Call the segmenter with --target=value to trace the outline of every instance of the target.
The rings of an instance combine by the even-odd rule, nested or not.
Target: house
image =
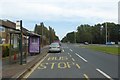
[[[10,38],[9,31],[15,30],[16,26],[16,23],[13,22],[8,20],[0,20],[0,37],[1,41],[0,39],[1,43],[6,43],[6,44],[10,43]]]
[[[10,33],[13,34],[20,33],[20,30],[16,29],[16,23],[13,22],[9,20],[0,20],[0,42],[4,44],[9,44],[10,42]],[[27,35],[28,31],[27,29],[22,27],[23,31],[23,35],[24,33],[23,38],[23,39],[27,36],[24,35]],[[12,38],[12,43],[14,41],[15,42],[19,40],[16,40],[16,35],[13,35]],[[24,41],[25,40],[23,40],[23,41]]]

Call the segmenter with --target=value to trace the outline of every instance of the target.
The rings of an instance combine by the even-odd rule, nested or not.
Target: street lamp
[[[102,32],[103,26],[101,26],[100,30],[101,32],[101,34],[102,36]]]

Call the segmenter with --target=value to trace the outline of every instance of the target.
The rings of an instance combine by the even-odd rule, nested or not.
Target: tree
[[[120,36],[119,38],[120,34],[120,25],[118,24],[107,22],[107,23],[97,24],[96,24],[93,26],[91,26],[87,24],[81,25],[77,27],[76,38],[76,42],[79,43],[87,42],[91,43],[100,44],[105,44],[106,42],[106,24],[107,24],[107,38],[109,42],[113,42],[118,43],[120,40]],[[72,32],[68,33],[67,34],[62,40],[64,42],[70,41],[72,44],[74,40],[73,41],[74,37],[74,33]]]
[[[91,26],[87,24],[83,25],[78,26],[77,31],[77,42],[81,43],[82,42],[91,42],[92,38],[91,30]]]
[[[37,25],[36,23],[34,30],[34,32],[40,35],[41,35],[41,36],[46,38],[46,41],[44,42],[48,42],[51,43],[55,40],[59,40],[59,38],[60,37],[56,36],[54,29],[49,26],[49,30],[48,31],[47,27],[45,27],[43,22],[41,22],[40,25]]]

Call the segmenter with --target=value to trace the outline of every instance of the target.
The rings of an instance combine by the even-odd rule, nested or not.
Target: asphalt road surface
[[[82,48],[78,46],[80,45],[70,44],[62,44],[62,52],[60,53],[48,53],[48,55],[38,63],[38,65],[25,77],[30,78],[87,78],[85,79],[94,78],[107,78],[111,80],[114,80],[114,78],[118,78],[118,56],[108,54],[100,52],[89,50],[91,49]]]
[[[0,45],[0,80],[2,77],[2,47]]]

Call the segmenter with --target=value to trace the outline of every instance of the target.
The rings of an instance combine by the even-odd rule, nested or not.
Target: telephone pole
[[[22,48],[22,34],[23,36],[22,31],[22,20],[20,20],[20,65],[24,64],[23,63],[22,59],[23,61],[23,57],[22,54],[23,56],[22,51],[23,51]]]
[[[76,44],[76,32],[74,32],[74,41]]]
[[[107,39],[107,22],[105,23],[106,31],[106,44],[108,40]]]

